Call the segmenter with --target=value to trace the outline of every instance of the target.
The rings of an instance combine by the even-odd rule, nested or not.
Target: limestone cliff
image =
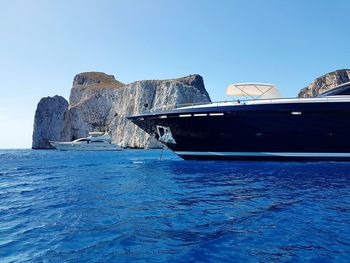
[[[350,81],[350,69],[340,69],[342,70],[337,70],[326,74],[314,80],[311,84],[304,88],[299,92],[298,97],[314,97],[322,93],[339,85]]]
[[[78,74],[74,77],[73,86],[71,90],[69,101],[68,120],[70,124],[72,139],[74,139],[86,136],[91,131],[109,131],[109,127],[107,118],[111,109],[112,105],[116,100],[118,94],[117,89],[125,86],[124,84],[115,80],[114,76],[98,72],[87,72]]]
[[[112,106],[108,119],[110,130],[117,143],[124,147],[147,148],[152,148],[161,146],[158,142],[132,123],[126,120],[125,117],[148,111],[156,110],[161,108],[166,109],[170,109],[183,104],[202,103],[211,102],[210,97],[205,89],[202,77],[198,75],[192,75],[187,77],[170,80],[156,81],[139,81],[126,85],[125,88],[118,90],[119,94]]]
[[[46,97],[41,99],[37,105],[37,109],[35,113],[33,138],[32,147],[33,149],[48,148],[52,148],[50,144],[49,145],[49,140],[61,141],[70,140],[70,130],[66,125],[66,121],[68,110],[68,102],[62,97],[57,95],[53,97]]]
[[[74,79],[69,100],[69,105],[64,115],[64,120],[56,123],[51,122],[57,131],[55,137],[59,137],[58,131],[62,129],[65,136],[65,140],[72,140],[77,138],[86,136],[90,131],[108,131],[112,136],[112,141],[124,147],[141,148],[152,148],[161,147],[158,142],[125,118],[132,115],[161,108],[165,108],[170,109],[182,104],[201,103],[210,102],[210,98],[205,89],[202,77],[198,75],[193,75],[181,78],[168,80],[151,80],[139,81],[132,83],[126,85],[116,80],[112,75],[96,72],[87,72],[76,75]],[[39,131],[48,125],[47,119],[36,119],[33,137],[33,146],[38,144],[38,140],[43,141],[53,140],[50,136],[42,137]],[[41,105],[38,105],[37,111],[42,112]],[[44,144],[40,144],[44,147],[34,147],[37,148],[46,148]],[[50,111],[55,112],[56,108]],[[52,105],[53,109],[57,106]]]

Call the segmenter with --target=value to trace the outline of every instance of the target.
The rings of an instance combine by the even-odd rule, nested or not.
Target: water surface
[[[238,262],[350,262],[350,163],[324,162],[296,163],[281,162],[183,161],[167,150],[163,155],[163,160],[159,160],[161,150],[127,150],[120,152],[73,152],[18,150],[1,150],[0,155],[0,258],[2,262],[162,262],[188,262],[192,261],[211,262],[233,261]]]

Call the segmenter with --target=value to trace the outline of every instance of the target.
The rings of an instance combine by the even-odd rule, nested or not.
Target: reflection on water
[[[164,160],[159,162],[159,151],[126,151],[115,153],[65,153],[54,151],[0,151],[0,256],[5,262],[18,261],[87,261],[110,262],[148,261],[155,262],[174,261],[187,262],[192,261],[221,262],[227,260],[238,262],[269,262],[273,261],[308,262],[346,262],[350,255],[350,176],[349,172],[350,164],[329,162],[309,163],[183,161],[167,151]]]

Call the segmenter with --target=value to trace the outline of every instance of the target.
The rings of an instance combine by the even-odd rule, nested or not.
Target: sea
[[[54,150],[0,150],[0,262],[316,262],[350,262],[350,162],[275,162],[211,161],[184,161],[168,150],[125,150],[117,152],[62,152]]]

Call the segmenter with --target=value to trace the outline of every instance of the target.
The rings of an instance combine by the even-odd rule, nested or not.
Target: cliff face
[[[70,96],[69,105],[64,114],[63,120],[59,122],[51,121],[56,132],[55,136],[48,136],[42,137],[40,131],[46,128],[49,120],[35,117],[35,124],[33,138],[33,146],[38,145],[38,141],[44,141],[53,140],[63,133],[61,140],[69,141],[77,138],[86,136],[90,131],[108,131],[112,136],[112,141],[124,147],[143,148],[154,148],[162,146],[155,139],[151,137],[131,122],[127,121],[125,117],[137,114],[147,111],[151,111],[161,107],[169,109],[181,104],[210,102],[210,98],[205,89],[202,77],[198,75],[192,75],[187,77],[169,80],[153,80],[139,81],[126,85],[116,80],[113,76],[102,73],[93,72],[79,74],[75,76]],[[37,111],[42,112],[44,109],[39,102]],[[57,112],[56,105],[52,105],[52,112]],[[34,148],[46,148],[47,143],[43,143],[39,145],[46,146]]]
[[[314,80],[311,84],[304,88],[299,92],[298,97],[315,97],[320,94],[339,85],[350,81],[350,69],[340,69],[342,70],[337,70],[326,74]]]
[[[115,80],[114,76],[96,72],[89,72],[85,73],[81,73],[75,76],[69,99],[68,120],[70,127],[70,131],[73,139],[87,136],[88,132],[95,131],[109,131],[109,127],[107,118],[111,109],[113,102],[116,101],[118,93],[117,90],[125,86],[124,84]]]
[[[160,147],[159,143],[135,125],[125,119],[125,117],[141,113],[147,111],[151,111],[159,109],[170,109],[182,104],[201,103],[211,102],[210,97],[205,89],[202,77],[198,75],[192,75],[187,77],[170,80],[158,81],[140,81],[129,84],[124,88],[120,89],[116,100],[113,104],[108,119],[109,126],[113,137],[122,147],[151,148]]]
[[[62,97],[57,95],[53,97],[46,97],[41,99],[37,105],[37,109],[35,113],[33,138],[32,147],[33,149],[48,148],[52,148],[48,140],[63,141],[70,139],[70,129],[66,129],[66,121],[68,110],[68,102]]]

